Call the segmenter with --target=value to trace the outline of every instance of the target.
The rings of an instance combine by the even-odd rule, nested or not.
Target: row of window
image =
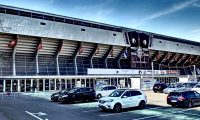
[[[101,29],[113,31],[120,32],[122,32],[122,29],[120,28],[116,28],[108,26],[96,24],[94,23],[85,22],[78,20],[74,20],[67,18],[58,17],[47,15],[37,13],[33,13],[24,11],[11,9],[0,7],[0,13],[3,13],[15,15],[26,17],[30,17],[33,18],[46,20],[60,22],[64,23],[77,25],[89,27]]]

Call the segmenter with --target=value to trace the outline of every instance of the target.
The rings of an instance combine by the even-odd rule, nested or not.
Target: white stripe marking
[[[87,112],[99,111],[101,110],[98,109],[93,110],[83,111],[84,112],[88,113]]]
[[[154,115],[156,116],[150,116],[141,118],[135,119],[132,120],[140,120],[145,119],[158,117],[158,115]]]
[[[44,119],[40,118],[32,113],[31,113],[27,111],[25,111],[26,113],[38,119],[38,120],[42,120]]]

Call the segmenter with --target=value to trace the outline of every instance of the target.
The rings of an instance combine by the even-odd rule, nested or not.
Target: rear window
[[[108,90],[113,90],[117,88],[114,86],[110,86],[109,85]]]
[[[182,94],[183,93],[177,92],[170,92],[169,96],[181,96]]]

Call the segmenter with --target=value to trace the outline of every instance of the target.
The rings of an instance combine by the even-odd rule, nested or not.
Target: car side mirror
[[[127,98],[127,96],[122,96],[122,98]]]

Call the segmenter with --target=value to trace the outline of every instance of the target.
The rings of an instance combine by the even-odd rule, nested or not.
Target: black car
[[[50,101],[57,102],[58,101],[59,95],[66,94],[69,90],[67,88],[66,90],[62,90],[56,93],[53,93],[50,98],[52,100]]]
[[[194,91],[177,91],[175,92],[171,92],[167,97],[167,104],[174,106],[185,107],[191,108],[191,107],[195,106],[200,105],[200,94],[198,92]]]
[[[87,100],[91,101],[95,101],[95,96],[96,94],[94,89],[93,88],[85,87],[75,87],[77,88],[73,88],[66,93],[59,96],[59,102],[64,103],[72,103],[76,101],[87,101]]]
[[[163,92],[164,89],[168,87],[167,86],[165,83],[156,83],[155,85],[154,83],[153,90],[155,93],[159,92]]]

